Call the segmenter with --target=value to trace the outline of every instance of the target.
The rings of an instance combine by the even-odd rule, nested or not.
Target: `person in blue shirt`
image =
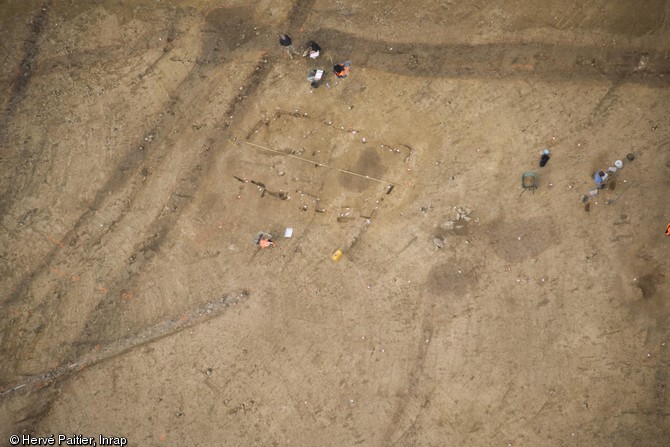
[[[606,183],[608,178],[608,174],[604,171],[602,170],[598,170],[594,175],[594,179],[598,189],[602,189],[603,187]]]

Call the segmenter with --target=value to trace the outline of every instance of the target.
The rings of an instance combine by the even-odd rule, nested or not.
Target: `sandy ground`
[[[670,444],[668,238],[662,234],[670,218],[670,2],[546,1],[334,1],[39,1],[5,0],[0,1],[0,92],[0,300],[0,440],[6,446],[10,435],[124,436],[132,446],[446,446],[666,446]],[[278,34],[289,31],[297,48],[313,38],[324,48],[319,60],[289,59],[278,44]],[[351,75],[339,81],[331,73],[317,90],[309,87],[307,71],[351,59]],[[619,158],[625,165],[586,205],[594,170],[610,167]],[[258,230],[273,233],[277,248],[261,250],[252,242]],[[537,171],[537,190],[522,192],[521,174]],[[537,164],[545,147],[553,156],[544,169]],[[330,257],[337,248],[345,255],[336,263]]]

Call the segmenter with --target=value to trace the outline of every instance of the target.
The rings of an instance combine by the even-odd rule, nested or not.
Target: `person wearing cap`
[[[608,178],[608,174],[604,171],[602,170],[598,170],[594,175],[594,179],[598,189],[602,189],[603,187],[606,183]]]
[[[308,44],[307,48],[303,53],[303,57],[307,57],[308,55],[311,59],[315,59],[318,58],[320,54],[321,48],[316,42],[312,41],[311,40]]]
[[[293,46],[291,37],[287,34],[284,34],[280,35],[279,40],[280,45],[284,48],[288,55],[291,59],[293,58],[293,54],[298,54],[298,53]]]

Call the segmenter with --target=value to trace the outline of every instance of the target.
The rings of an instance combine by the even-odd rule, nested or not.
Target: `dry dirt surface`
[[[609,1],[289,0],[0,0],[0,445],[52,436],[121,437],[134,446],[670,446],[670,268],[670,238],[663,235],[670,218],[670,1]],[[298,52],[313,38],[324,48],[319,59],[289,58],[277,41],[282,32],[290,33]],[[594,197],[593,172],[623,162],[623,166]],[[259,249],[253,238],[260,230],[273,234],[276,248]],[[323,84],[313,89],[305,77],[312,67],[327,70]],[[332,64],[352,60],[348,78],[334,78]],[[522,173],[536,171],[536,190],[522,190]],[[537,166],[544,148],[552,152],[548,165]]]

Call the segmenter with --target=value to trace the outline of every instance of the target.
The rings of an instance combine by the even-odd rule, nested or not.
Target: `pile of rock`
[[[455,207],[456,213],[456,219],[459,220],[463,220],[467,222],[471,220],[470,214],[472,213],[472,209],[465,207],[466,208]]]

